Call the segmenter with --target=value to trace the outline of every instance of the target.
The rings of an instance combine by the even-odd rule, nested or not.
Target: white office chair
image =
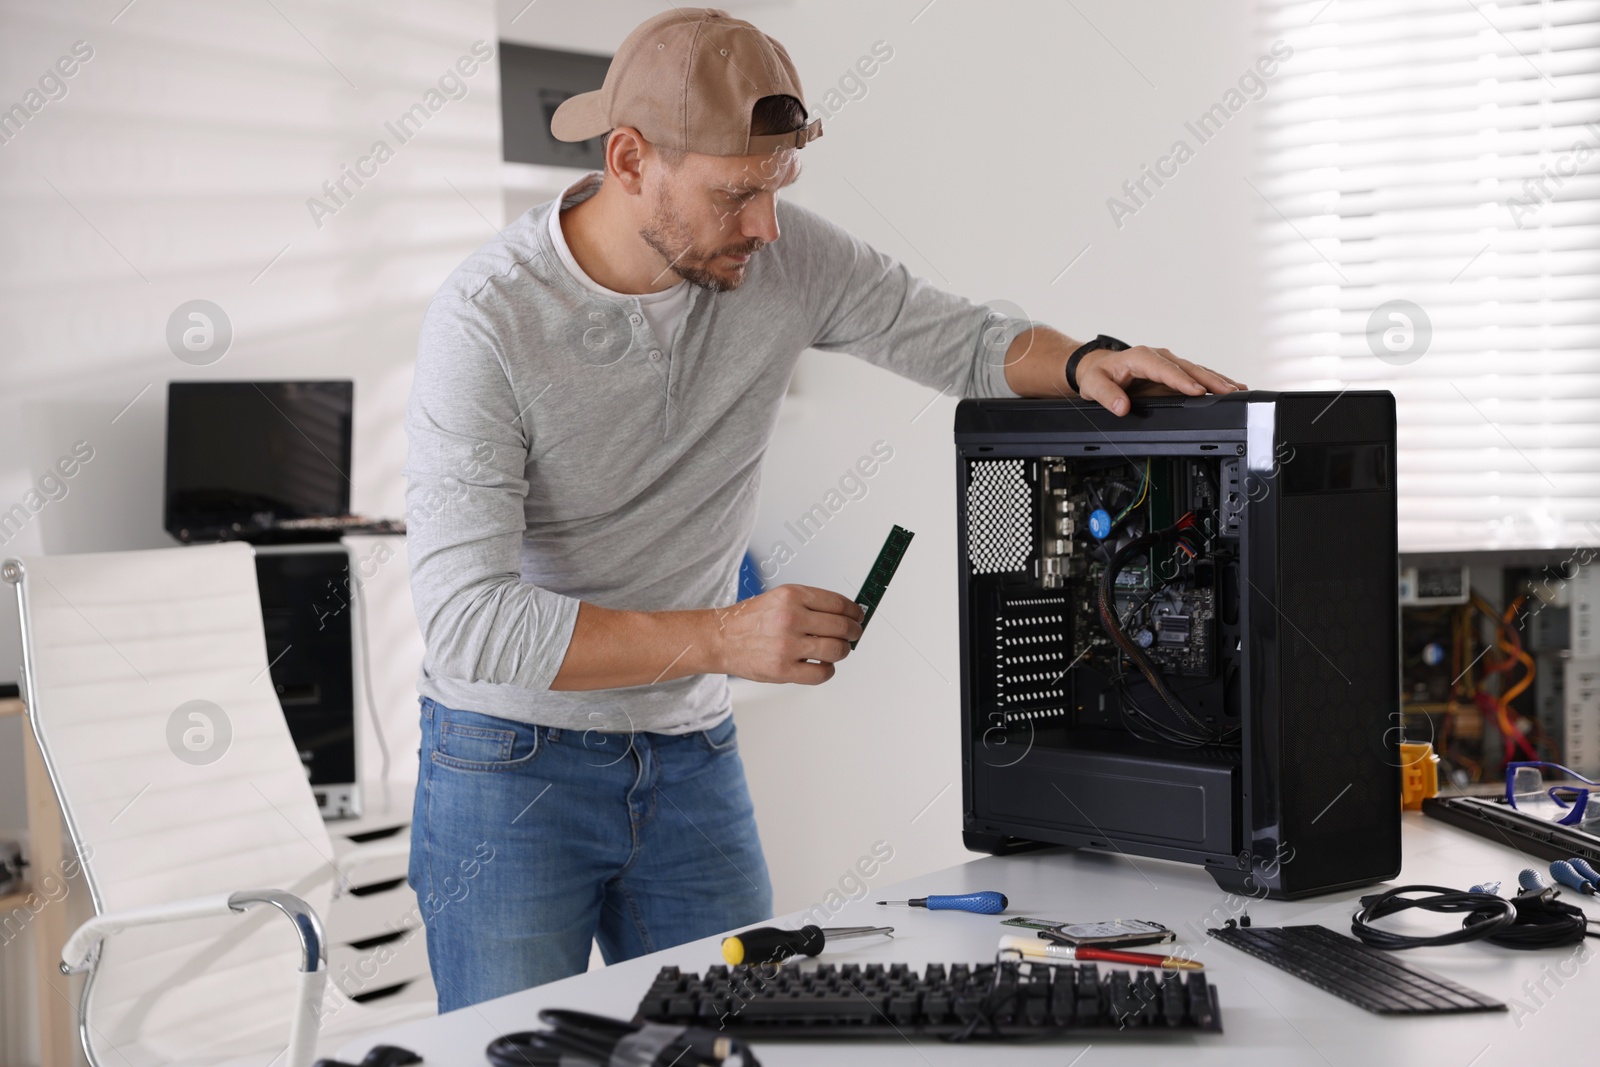
[[[270,680],[252,549],[238,543],[158,550],[24,558],[0,564],[0,575],[18,587],[28,712],[83,869],[96,916],[74,931],[63,952],[63,971],[87,974],[79,1003],[79,1036],[94,1067],[220,1067],[308,1067],[321,1042],[325,1054],[364,1031],[431,1013],[430,1005],[363,1006],[327,985],[321,918],[349,868],[404,850],[404,841],[369,845],[336,857]]]

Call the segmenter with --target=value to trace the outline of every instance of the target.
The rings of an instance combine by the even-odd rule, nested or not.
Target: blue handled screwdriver
[[[1553,888],[1544,882],[1537,870],[1529,868],[1521,871],[1518,876],[1518,884],[1526,893],[1538,893]]]
[[[990,890],[959,895],[938,895],[901,901],[877,901],[880,906],[902,906],[935,910],[956,910],[988,915],[999,914],[1009,905],[1005,895]]]
[[[1600,889],[1600,871],[1598,871],[1582,858],[1574,856],[1567,861],[1580,875]]]
[[[1551,862],[1550,871],[1553,878],[1558,882],[1571,888],[1576,889],[1585,894],[1592,895],[1596,893],[1595,887],[1567,861],[1558,861]]]

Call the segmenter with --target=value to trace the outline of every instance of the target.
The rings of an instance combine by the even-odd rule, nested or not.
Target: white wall
[[[1029,2],[800,0],[722,5],[780,39],[795,60],[813,106],[881,39],[895,54],[825,125],[825,138],[805,150],[805,174],[789,195],[839,222],[933,281],[978,300],[1001,299],[1080,338],[1103,332],[1165,346],[1249,381],[1262,379],[1252,225],[1260,203],[1245,180],[1252,152],[1249,103],[1203,146],[1182,125],[1222,97],[1259,54],[1249,5],[1242,0]],[[952,419],[955,402],[847,357],[809,353],[770,451],[755,546],[761,555],[785,538],[798,556],[777,578],[855,593],[892,522],[918,534],[869,633],[832,682],[814,689],[739,685],[735,709],[781,912],[816,904],[878,839],[896,849],[880,882],[961,861],[957,642]],[[503,39],[609,54],[634,25],[665,6],[648,0],[616,0],[601,7],[578,0],[497,0]],[[881,439],[895,450],[862,499],[847,505],[803,548],[782,526],[819,502],[846,469]],[[1119,230],[1105,202],[1182,137],[1197,151]]]
[[[498,68],[486,63],[403,146],[383,125],[417,102],[478,41],[496,45],[490,0],[275,0],[258,3],[151,0],[18,0],[0,5],[0,109],[21,101],[43,72],[81,40],[94,54],[66,80],[66,97],[49,101],[0,148],[0,513],[25,499],[41,474],[80,439],[95,449],[92,461],[17,531],[0,531],[0,556],[170,546],[160,520],[165,392],[169,379],[353,377],[357,396],[353,507],[370,515],[401,515],[404,441],[400,426],[422,310],[443,277],[500,224]],[[191,366],[175,357],[164,338],[168,316],[180,303],[197,297],[218,303],[233,322],[233,347],[212,366]],[[337,213],[316,225],[306,201],[382,138],[395,152]],[[18,836],[23,825],[18,724],[9,719],[0,735],[0,836]],[[393,714],[414,721],[415,654],[402,644],[399,656],[374,665],[381,678],[401,678]],[[9,586],[0,613],[0,680],[16,680],[20,655]],[[0,1034],[0,1062],[31,1063],[31,1038],[11,1026]],[[21,938],[3,949],[6,972],[32,952]]]

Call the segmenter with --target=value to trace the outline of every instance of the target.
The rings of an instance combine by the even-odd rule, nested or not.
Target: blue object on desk
[[[1557,860],[1551,863],[1550,868],[1551,875],[1558,883],[1586,894],[1594,894],[1596,889],[1570,862]]]
[[[1006,896],[998,892],[983,891],[959,895],[937,895],[903,901],[879,901],[878,905],[895,906],[906,906],[931,910],[957,910],[989,915],[998,914],[1004,911],[1008,904]]]
[[[1583,877],[1600,890],[1600,873],[1585,860],[1580,857],[1572,857],[1567,862]]]

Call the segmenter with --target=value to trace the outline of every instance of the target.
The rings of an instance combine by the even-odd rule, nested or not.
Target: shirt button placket
[[[663,401],[662,419],[663,423],[663,437],[670,435],[673,420],[672,418],[670,388],[670,369],[669,378],[662,383]],[[659,364],[663,357],[663,352],[658,348],[650,348],[647,353],[647,357],[651,363]],[[637,311],[629,314],[629,321],[636,328],[640,327],[644,321],[642,314]]]

